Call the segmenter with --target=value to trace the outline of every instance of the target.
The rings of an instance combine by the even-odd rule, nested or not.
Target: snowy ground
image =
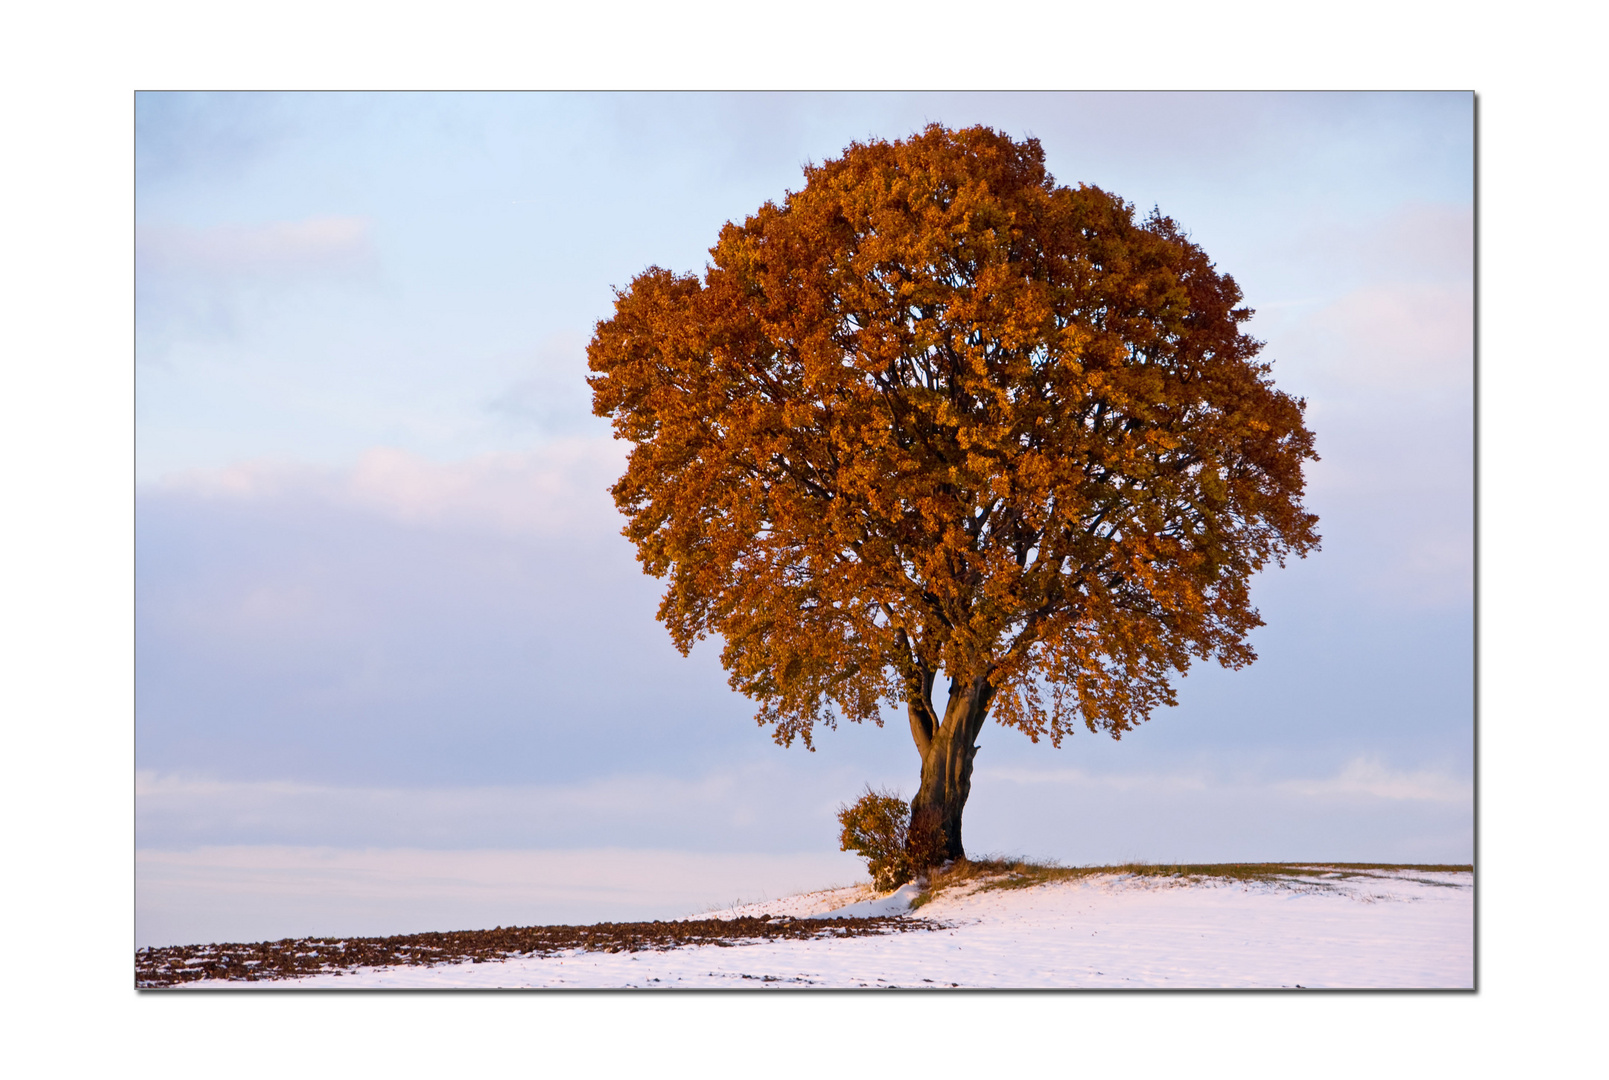
[[[975,882],[940,892],[918,912],[943,925],[941,930],[829,940],[760,942],[614,954],[574,951],[552,957],[418,967],[370,968],[255,984],[199,982],[190,986],[486,988],[754,987],[894,987],[1107,988],[1138,987],[1471,988],[1474,984],[1474,915],[1472,874],[1377,870],[1343,877],[1315,868],[1312,877],[1277,884],[1219,879],[1178,879],[1107,874],[1016,889],[985,889]],[[879,898],[863,887],[817,892],[729,910],[718,915],[822,916],[828,912],[876,916],[903,910],[916,890]]]

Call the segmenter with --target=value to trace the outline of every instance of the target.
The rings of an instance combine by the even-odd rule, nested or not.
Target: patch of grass
[[[1136,863],[1096,866],[1068,867],[1052,862],[1039,862],[1007,858],[985,858],[961,861],[930,871],[924,891],[912,905],[913,909],[930,901],[938,892],[976,882],[976,891],[1029,888],[1055,881],[1107,875],[1121,875],[1150,878],[1197,879],[1211,878],[1248,882],[1303,882],[1312,884],[1364,876],[1380,871],[1434,873],[1473,872],[1473,865],[1447,864],[1396,864],[1312,862],[1288,863],[1170,864]],[[1412,880],[1435,885],[1447,884],[1420,878]]]

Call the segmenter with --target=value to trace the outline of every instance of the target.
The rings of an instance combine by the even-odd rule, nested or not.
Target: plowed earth
[[[468,962],[492,962],[518,957],[546,957],[573,951],[609,952],[663,951],[690,946],[728,947],[771,940],[849,938],[940,928],[938,923],[905,915],[857,918],[749,918],[497,928],[492,930],[424,933],[377,938],[304,938],[246,944],[214,944],[140,949],[136,954],[136,987],[159,988],[206,979],[252,982],[343,971],[366,967],[414,966]]]

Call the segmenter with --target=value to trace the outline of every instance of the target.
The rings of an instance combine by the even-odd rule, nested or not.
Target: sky
[[[1307,474],[1324,550],[1255,581],[1257,663],[1237,673],[1197,667],[1178,683],[1180,700],[1119,742],[1081,733],[1056,750],[994,725],[985,729],[965,825],[967,850],[1082,862],[1312,859],[1468,862],[1473,854],[1473,98],[1466,94],[140,94],[135,99],[135,738],[138,943],[298,932],[394,932],[442,927],[408,924],[407,896],[431,897],[430,918],[550,921],[680,914],[754,893],[852,880],[859,861],[837,851],[833,809],[869,783],[913,791],[918,763],[903,722],[823,733],[814,753],[774,746],[705,644],[683,659],[653,616],[661,584],[641,574],[606,491],[625,455],[589,407],[584,346],[619,288],[648,265],[700,271],[721,225],[802,184],[801,165],[837,156],[850,141],[980,123],[1041,142],[1058,183],[1092,183],[1172,216],[1243,289],[1279,388],[1306,398],[1321,460]],[[724,868],[654,894],[669,858]]]

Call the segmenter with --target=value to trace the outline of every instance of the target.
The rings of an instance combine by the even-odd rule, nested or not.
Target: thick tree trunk
[[[913,734],[923,758],[920,788],[911,803],[910,853],[916,862],[941,861],[965,858],[962,840],[962,814],[969,792],[977,739],[987,714],[993,691],[984,677],[967,680],[951,679],[949,698],[942,722],[924,725],[919,720],[932,717],[931,705],[921,711],[914,703],[911,708]],[[937,852],[922,849],[929,847],[922,831],[935,825],[940,832]]]

